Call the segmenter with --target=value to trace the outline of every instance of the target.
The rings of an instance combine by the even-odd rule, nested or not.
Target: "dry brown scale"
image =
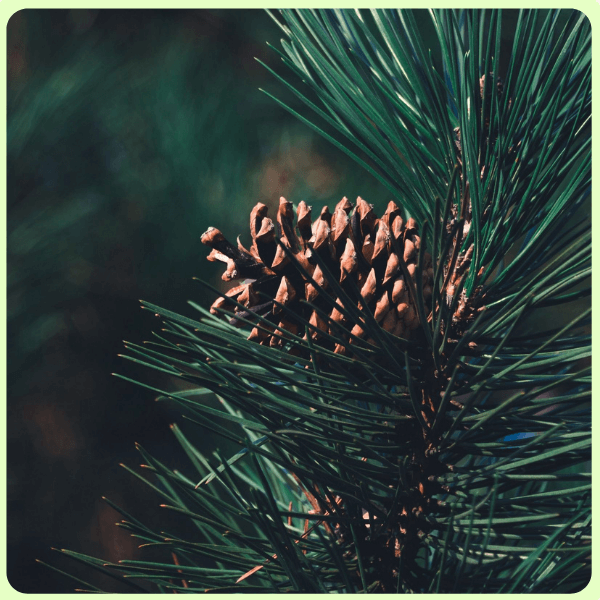
[[[238,239],[237,247],[227,241],[219,230],[210,227],[202,236],[201,242],[213,248],[207,259],[226,263],[223,281],[240,281],[212,304],[211,313],[218,314],[217,308],[232,311],[231,323],[240,324],[259,315],[267,319],[268,323],[259,323],[252,329],[248,338],[264,345],[283,347],[288,333],[306,338],[305,325],[308,321],[311,339],[337,353],[348,354],[348,345],[366,337],[364,329],[326,299],[325,295],[335,299],[338,306],[343,310],[343,304],[316,259],[315,253],[346,293],[362,311],[361,301],[356,296],[356,289],[381,327],[393,335],[406,339],[420,326],[415,301],[417,261],[421,242],[415,220],[410,218],[404,223],[399,206],[391,200],[382,218],[377,218],[371,205],[359,197],[354,208],[345,196],[337,205],[332,215],[326,206],[311,223],[311,208],[303,201],[298,204],[295,225],[293,204],[281,197],[275,224],[268,216],[267,206],[259,202],[253,209],[250,218],[251,248],[247,250]],[[431,255],[425,251],[422,275],[423,296],[427,301],[432,295],[433,269]],[[346,339],[347,344],[335,344],[326,334]],[[277,242],[278,237],[293,256],[294,261]]]
[[[490,132],[490,122],[489,107],[491,101],[488,104],[488,113],[485,118],[483,132],[485,145],[494,145],[496,142],[498,131]],[[458,152],[458,158],[460,164],[462,149],[460,128],[456,127],[454,131],[456,138],[455,142]],[[483,103],[484,98],[484,94],[489,93],[493,90],[493,86],[487,93],[485,89],[486,83],[486,77],[484,74],[479,81],[479,88],[480,98]],[[501,100],[503,92],[503,83],[500,77],[496,77],[496,95],[499,102]],[[511,105],[511,101],[509,99],[509,109]],[[489,77],[493,77],[492,72]]]

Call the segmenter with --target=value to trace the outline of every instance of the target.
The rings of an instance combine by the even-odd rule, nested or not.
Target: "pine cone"
[[[327,271],[362,312],[364,303],[384,330],[405,339],[420,325],[414,299],[416,291],[416,266],[421,242],[415,220],[411,218],[405,223],[396,204],[391,200],[383,217],[378,220],[371,205],[359,197],[355,209],[345,196],[337,205],[332,215],[325,206],[316,220],[311,223],[311,208],[302,201],[297,208],[297,220],[294,226],[293,204],[281,197],[277,216],[277,232],[281,245],[277,243],[275,223],[267,216],[268,208],[259,202],[250,213],[250,227],[252,245],[248,251],[238,239],[237,248],[228,242],[219,230],[210,227],[202,236],[201,241],[212,248],[207,260],[219,260],[227,265],[223,280],[244,280],[213,303],[210,311],[217,315],[219,308],[233,311],[230,323],[241,326],[248,320],[256,320],[256,315],[267,318],[252,329],[248,338],[264,345],[283,347],[288,334],[305,336],[306,325],[313,341],[339,353],[348,354],[348,346],[367,335],[358,318],[352,318],[346,310],[333,282],[324,275]],[[433,275],[431,256],[425,251],[422,281],[425,300],[431,296]],[[346,340],[344,344],[336,343],[328,335]]]

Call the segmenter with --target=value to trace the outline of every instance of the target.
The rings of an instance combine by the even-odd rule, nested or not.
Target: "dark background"
[[[8,26],[8,581],[18,592],[70,592],[77,585],[34,561],[38,558],[97,583],[101,579],[50,549],[57,546],[112,560],[139,557],[138,542],[113,525],[121,517],[100,499],[104,495],[139,517],[154,521],[160,499],[118,465],[138,465],[135,441],[175,468],[183,460],[168,426],[179,416],[167,406],[155,403],[153,393],[111,376],[112,371],[155,384],[157,376],[119,358],[124,339],[139,343],[160,327],[158,320],[138,307],[140,298],[194,317],[188,298],[205,305],[211,302],[193,276],[218,284],[220,267],[204,260],[209,251],[198,240],[210,224],[218,227],[231,239],[248,240],[248,216],[257,201],[276,207],[280,194],[294,202],[333,206],[345,194],[353,201],[359,194],[382,210],[390,198],[368,175],[358,171],[347,159],[257,89],[261,87],[291,102],[296,102],[254,57],[281,71],[280,60],[265,42],[279,46],[280,32],[265,11],[218,10],[160,11],[22,10],[12,17]],[[202,438],[209,454],[218,442]],[[108,590],[125,591],[108,581],[102,583]]]

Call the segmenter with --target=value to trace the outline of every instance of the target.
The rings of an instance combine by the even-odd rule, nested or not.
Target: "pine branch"
[[[178,537],[149,531],[131,520],[125,526],[152,544],[165,545],[180,562],[125,561],[108,567],[176,591],[522,593],[574,592],[584,587],[590,567],[590,330],[589,289],[591,236],[585,211],[590,189],[590,27],[583,15],[574,11],[519,11],[509,57],[500,53],[507,20],[501,11],[429,11],[436,47],[426,48],[417,11],[285,11],[273,16],[286,37],[281,58],[308,91],[289,85],[323,122],[328,137],[386,185],[395,196],[380,219],[367,201],[342,199],[331,213],[326,207],[313,222],[310,206],[281,199],[275,224],[264,205],[256,205],[250,215],[251,247],[235,246],[212,227],[201,238],[212,249],[208,259],[225,263],[224,281],[238,281],[195,320],[144,302],[167,325],[155,347],[128,345],[129,359],[215,393],[223,409],[208,407],[203,391],[173,392],[150,387],[185,410],[191,423],[239,444],[239,452],[211,463],[177,427],[173,429],[196,472],[188,479],[140,449],[153,479],[145,481],[169,503],[164,506],[197,528]],[[541,308],[552,307],[553,329],[539,325]]]

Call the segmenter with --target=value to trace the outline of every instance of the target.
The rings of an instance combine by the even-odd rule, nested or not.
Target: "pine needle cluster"
[[[225,262],[224,280],[240,282],[218,297],[210,310],[190,302],[200,315],[196,320],[144,302],[166,324],[151,344],[127,344],[129,359],[189,383],[194,389],[175,393],[146,386],[180,407],[188,421],[240,446],[236,455],[208,460],[176,425],[172,429],[196,472],[190,479],[139,448],[150,476],[142,478],[188,526],[178,534],[155,531],[122,510],[124,527],[143,542],[165,549],[165,562],[123,560],[118,564],[68,553],[122,581],[142,580],[161,592],[474,593],[574,592],[585,588],[591,571],[590,386],[590,195],[591,31],[586,17],[574,11],[520,10],[514,22],[499,10],[287,11],[272,15],[284,34],[280,56],[290,73],[289,79],[272,73],[307,105],[315,119],[298,115],[385,185],[393,199],[380,219],[366,201],[342,199],[332,212],[324,208],[312,224],[307,203],[293,204],[282,198],[275,224],[260,204],[250,214],[252,247],[234,246],[216,229],[209,229],[201,240],[213,248],[208,259]],[[219,397],[220,409],[206,401],[211,394]]]

